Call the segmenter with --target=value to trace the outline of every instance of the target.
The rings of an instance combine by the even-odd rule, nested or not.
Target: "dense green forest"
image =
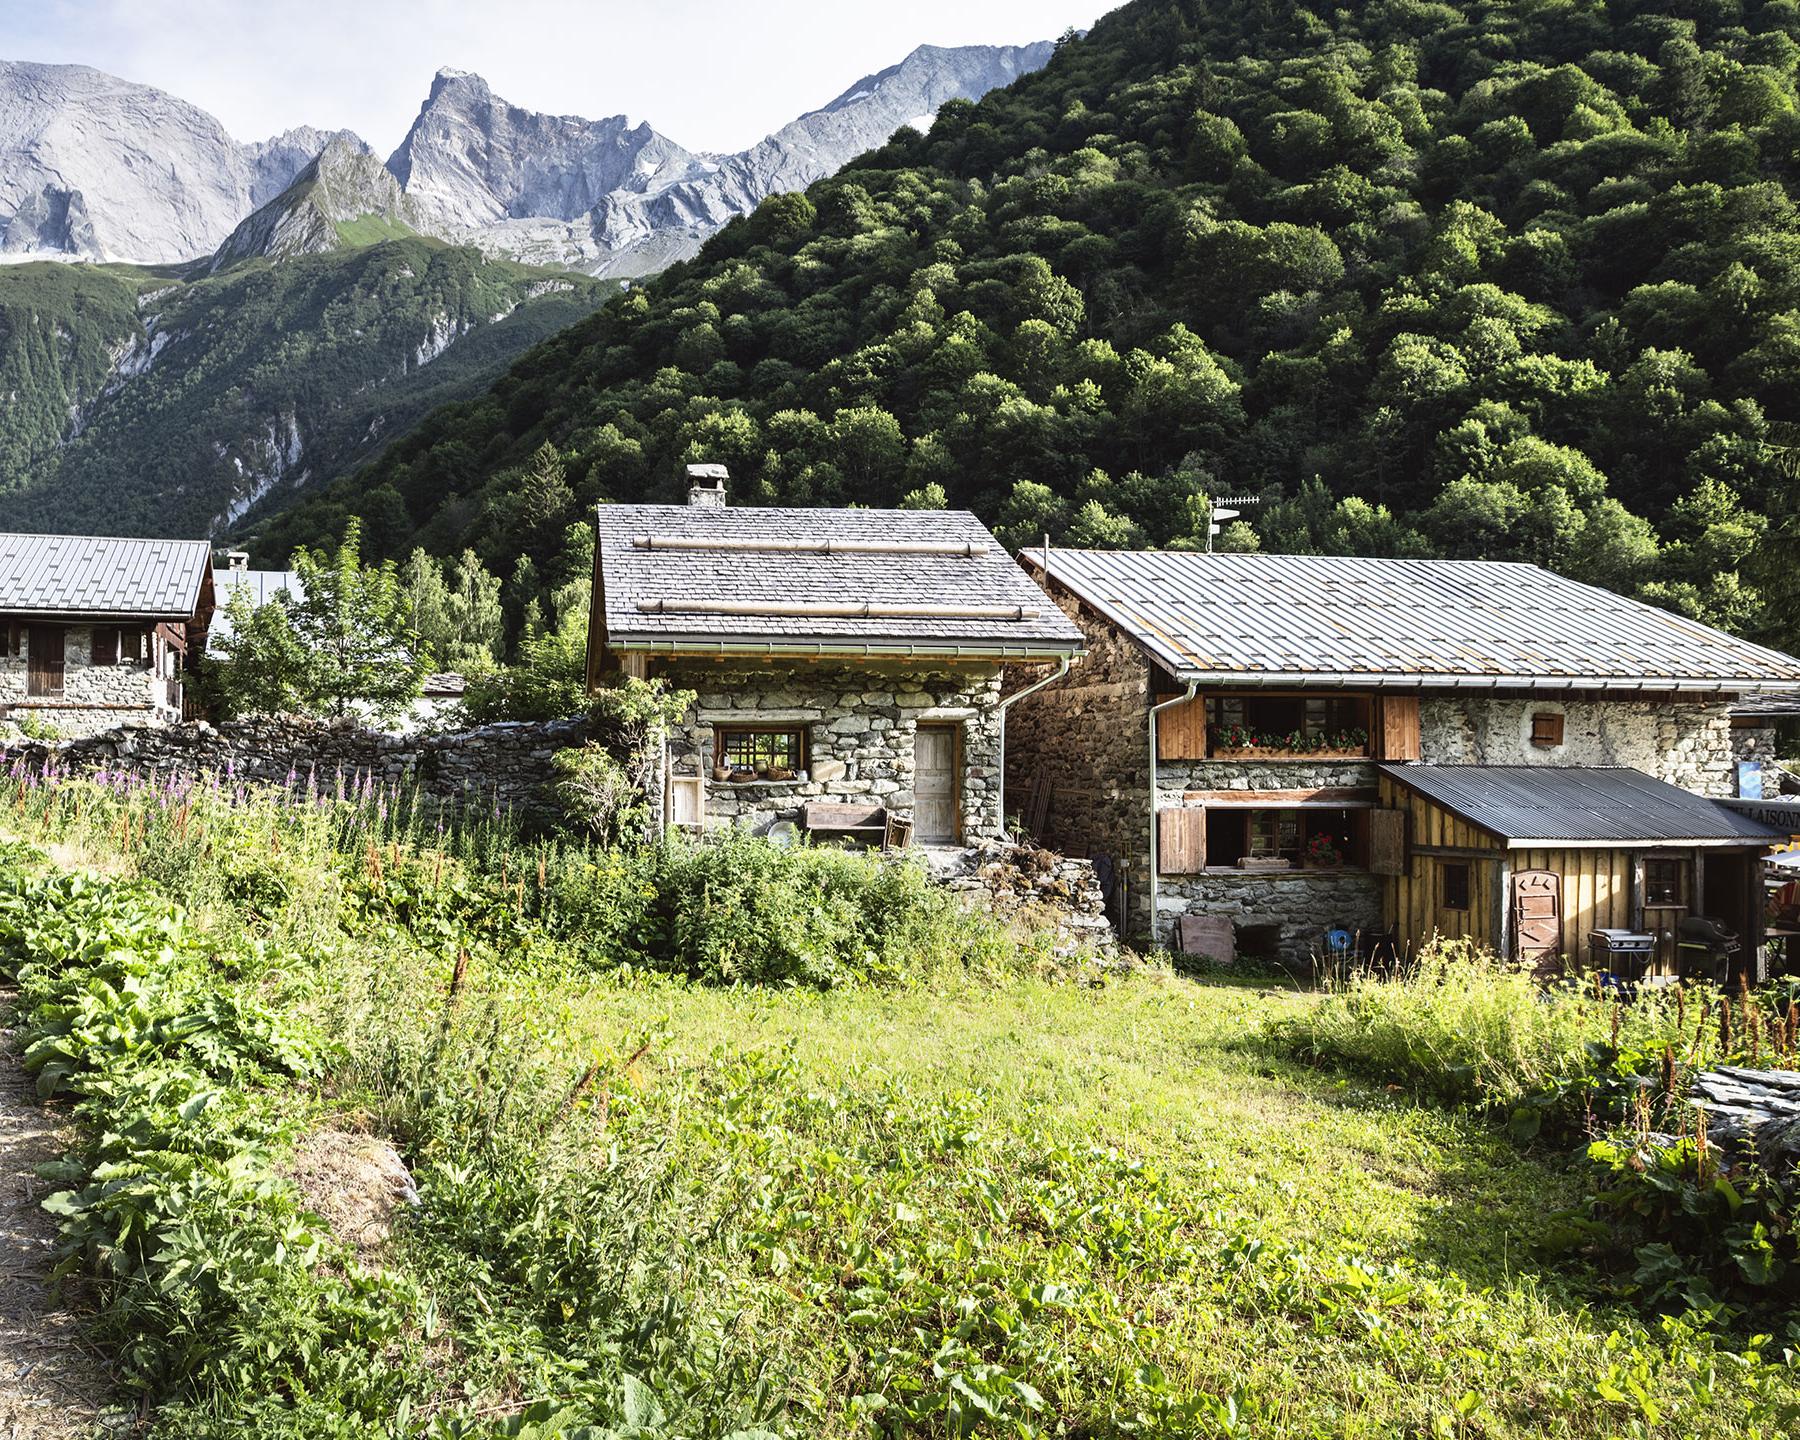
[[[494,569],[543,569],[581,508],[599,499],[674,498],[683,461],[728,462],[741,502],[968,504],[1018,544],[1047,530],[1064,545],[1186,545],[1204,534],[1210,494],[1263,497],[1223,543],[1271,549],[1524,558],[1790,644],[1800,643],[1800,592],[1780,558],[1800,537],[1789,459],[1800,442],[1800,235],[1796,229],[1800,7],[1794,0],[1391,0],[1345,8],[1302,0],[1136,0],[1062,46],[1048,68],[976,103],[947,106],[928,136],[907,131],[806,193],[772,198],[679,266],[528,355],[488,394],[438,412],[358,477],[267,529],[261,547],[272,556],[339,531],[351,511],[389,554],[420,541],[446,555],[471,543]],[[561,454],[566,480],[518,498],[529,455],[547,441]]]
[[[409,239],[275,263],[254,259],[204,279],[119,267],[40,263],[0,267],[0,498],[9,528],[177,535],[204,534],[217,520],[239,518],[260,496],[266,509],[291,500],[298,488],[349,473],[436,406],[483,389],[523,351],[588,315],[618,289],[614,283],[484,259],[474,250]]]

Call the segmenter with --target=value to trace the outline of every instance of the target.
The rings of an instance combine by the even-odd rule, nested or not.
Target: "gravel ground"
[[[57,1226],[39,1203],[51,1187],[34,1174],[36,1165],[59,1158],[65,1144],[56,1115],[40,1106],[13,1049],[11,993],[0,991],[0,1440],[52,1440],[93,1434],[112,1395],[104,1362],[81,1337],[79,1317],[60,1307],[46,1281]]]

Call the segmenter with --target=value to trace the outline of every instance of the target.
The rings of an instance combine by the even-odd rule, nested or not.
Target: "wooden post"
[[[1510,957],[1510,891],[1511,869],[1506,852],[1501,852],[1495,859],[1495,881],[1491,906],[1491,943],[1496,953],[1503,957]]]

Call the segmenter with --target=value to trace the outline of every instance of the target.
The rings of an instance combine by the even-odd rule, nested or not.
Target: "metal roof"
[[[207,541],[0,533],[0,614],[185,619],[195,614],[211,563],[211,547]]]
[[[1134,639],[1180,680],[1206,683],[1553,689],[1735,690],[1800,688],[1800,660],[1663,610],[1521,563],[1182,552],[1110,552],[1051,549],[1049,575]],[[1042,549],[1020,556],[1029,569],[1042,573]]]
[[[1787,838],[1787,832],[1633,769],[1622,767],[1503,766],[1396,764],[1379,766],[1381,772],[1444,809],[1513,844],[1587,842],[1638,844],[1665,842],[1734,842],[1758,846]]]
[[[603,505],[598,510],[597,535],[606,642],[615,648],[698,653],[816,653],[1062,656],[1082,649],[1082,633],[1015,563],[975,516],[965,511],[735,507],[703,505]],[[871,606],[879,613],[850,615],[695,613],[712,605],[779,608]],[[958,616],[880,613],[897,608],[993,612]],[[705,549],[709,542],[727,546],[784,545],[813,549]],[[886,547],[885,552],[828,551],[826,545]],[[934,553],[903,553],[907,547],[934,547]]]
[[[210,636],[213,641],[228,638],[234,633],[228,607],[234,591],[243,589],[253,608],[260,608],[285,589],[296,602],[305,594],[297,571],[213,568],[213,576],[217,608],[211,625]]]

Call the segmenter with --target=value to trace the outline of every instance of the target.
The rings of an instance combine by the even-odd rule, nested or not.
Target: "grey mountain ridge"
[[[212,254],[214,267],[254,255],[313,253],[347,243],[336,227],[362,215],[513,259],[619,277],[646,274],[694,253],[707,235],[771,194],[805,187],[909,124],[925,125],[950,98],[974,99],[1046,64],[1055,46],[1048,41],[1020,47],[922,47],[743,151],[727,155],[694,152],[624,115],[594,120],[529,111],[496,96],[478,75],[441,69],[407,135],[383,167],[352,133],[301,127],[259,143],[239,144],[207,113],[166,93],[83,67],[0,62],[0,257],[176,262]]]

